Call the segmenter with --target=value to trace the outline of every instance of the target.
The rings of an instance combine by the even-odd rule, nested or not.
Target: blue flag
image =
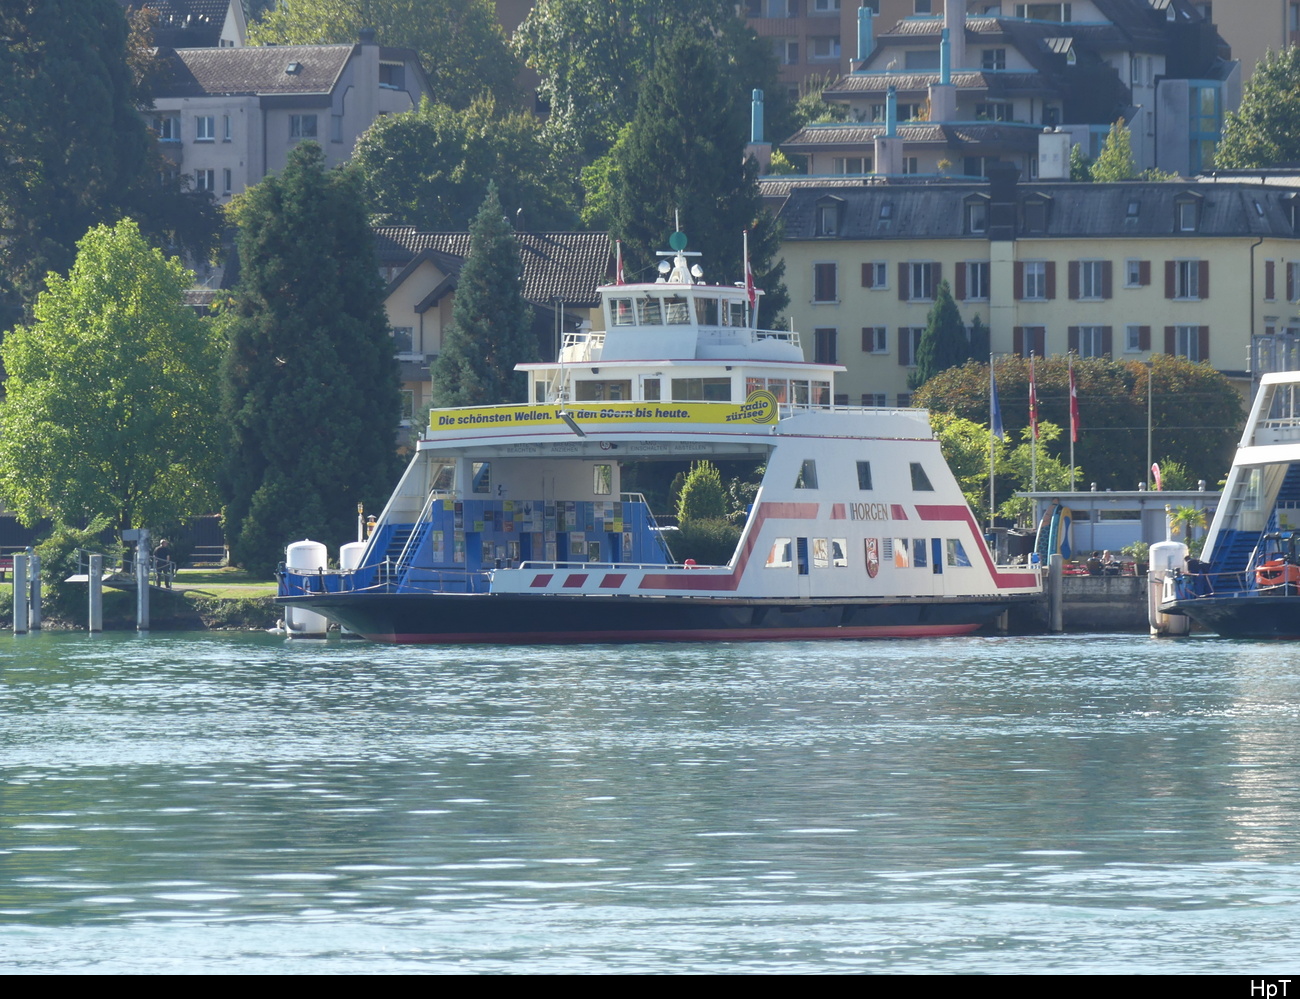
[[[1000,440],[1006,439],[1002,418],[993,366],[990,363],[990,419],[991,433]]]

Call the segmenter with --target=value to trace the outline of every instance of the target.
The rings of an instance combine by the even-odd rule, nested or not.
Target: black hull
[[[1224,637],[1245,638],[1300,639],[1300,596],[1274,595],[1232,597],[1204,597],[1173,602],[1161,608],[1167,613],[1184,614],[1203,627]]]
[[[967,634],[997,618],[1016,598],[918,599],[887,601],[771,601],[687,598],[612,598],[493,594],[483,595],[372,593],[345,593],[276,598],[279,603],[318,612],[372,641],[396,643],[492,643],[521,644],[586,642],[700,641],[926,637]]]

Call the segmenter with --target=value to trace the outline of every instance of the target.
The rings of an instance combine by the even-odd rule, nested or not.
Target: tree
[[[365,218],[359,177],[351,171],[326,171],[322,150],[306,141],[292,151],[283,173],[272,175],[237,199],[233,207],[241,272],[228,322],[230,342],[223,378],[225,416],[231,431],[225,486],[225,523],[234,562],[265,575],[281,560],[285,543],[308,536],[334,544],[352,539],[358,503],[376,506],[388,495],[397,467],[395,440],[400,410],[396,367],[370,229]]]
[[[1083,149],[1081,144],[1076,143],[1071,146],[1069,161],[1070,171],[1070,179],[1074,181],[1087,182],[1092,180],[1092,162]]]
[[[762,322],[772,323],[788,301],[781,279],[785,265],[777,260],[779,237],[776,222],[762,207],[757,184],[757,164],[742,158],[747,139],[747,111],[728,63],[714,41],[700,38],[694,29],[683,29],[664,45],[642,88],[635,117],[611,152],[609,208],[612,235],[623,240],[630,274],[653,272],[656,251],[666,248],[678,216],[691,241],[688,249],[702,251],[701,265],[714,282],[729,283],[743,277],[742,231],[749,230],[749,251],[757,285],[767,291],[761,302]]]
[[[1131,489],[1146,476],[1148,376],[1152,385],[1152,441],[1155,453],[1182,463],[1193,477],[1219,482],[1231,463],[1242,420],[1241,398],[1226,377],[1207,365],[1168,355],[1154,354],[1151,368],[1138,361],[1121,362],[1097,358],[1075,358],[1073,362],[1078,389],[1081,427],[1075,450],[1076,460],[1102,488]],[[989,365],[971,362],[935,375],[915,395],[915,404],[987,424],[989,413]],[[1017,433],[1028,424],[1028,360],[1005,355],[996,359],[995,367],[1003,421],[1008,434]],[[1069,427],[1068,359],[1057,355],[1035,361],[1040,420]],[[1068,453],[1068,439],[1060,439],[1047,448],[1057,458]]]
[[[1300,163],[1300,49],[1291,47],[1279,52],[1270,50],[1256,67],[1246,86],[1240,106],[1225,116],[1223,135],[1215,154],[1215,165],[1224,169],[1257,169]]]
[[[793,132],[777,82],[776,66],[769,42],[759,39],[737,14],[732,0],[683,0],[667,4],[651,0],[538,0],[516,33],[515,46],[527,64],[541,76],[540,95],[550,104],[550,131],[590,162],[611,148],[618,132],[634,115],[642,82],[658,61],[662,49],[679,29],[691,29],[709,41],[730,65],[732,87],[747,100],[752,89],[763,89],[768,98],[768,117],[774,135]]]
[[[211,322],[196,315],[182,300],[193,279],[179,262],[146,245],[135,222],[123,221],[113,228],[96,226],[79,242],[77,258],[66,278],[53,273],[34,307],[35,323],[11,330],[0,350],[8,374],[7,397],[0,409],[0,493],[27,525],[46,515],[69,525],[106,514],[118,529],[146,526],[210,511],[215,501],[218,409],[212,389],[220,364],[220,344]]]
[[[1090,167],[1091,180],[1095,182],[1114,182],[1134,179],[1137,175],[1137,167],[1132,153],[1130,132],[1122,118],[1113,123],[1095,162]]]
[[[677,517],[680,524],[694,520],[709,520],[726,519],[726,494],[718,468],[708,461],[694,462],[682,485],[677,508]]]
[[[475,100],[467,110],[458,111],[445,104],[422,103],[415,111],[383,117],[360,138],[353,159],[364,181],[371,210],[381,222],[409,224],[432,230],[465,230],[473,219],[474,206],[482,204],[490,182],[495,182],[508,216],[525,221],[521,228],[542,230],[572,227],[577,191],[561,170],[534,114],[516,112],[499,115],[494,100],[486,97]]]
[[[0,5],[0,132],[5,150],[0,158],[0,330],[9,327],[34,300],[48,271],[66,272],[76,253],[77,241],[96,223],[114,223],[125,214],[155,220],[170,201],[160,196],[154,144],[137,109],[147,100],[135,85],[127,60],[128,23],[117,0],[45,0]],[[161,228],[153,221],[145,231]]]
[[[444,331],[440,354],[431,370],[434,397],[439,407],[501,404],[523,399],[526,388],[526,376],[514,370],[516,365],[539,358],[538,340],[532,331],[532,311],[523,298],[520,277],[522,269],[518,245],[509,223],[505,220],[495,186],[491,185],[470,230],[470,251],[458,279],[450,326]]]
[[[251,44],[319,44],[355,42],[363,29],[374,29],[381,44],[414,48],[419,55],[432,91],[438,101],[457,108],[467,108],[474,98],[487,91],[503,106],[518,103],[515,81],[519,66],[489,0],[282,0],[248,28]]]
[[[918,346],[915,370],[909,374],[908,385],[914,390],[941,371],[963,364],[972,358],[971,347],[959,310],[953,298],[947,280],[941,280],[936,292],[934,303],[929,311],[927,321]]]

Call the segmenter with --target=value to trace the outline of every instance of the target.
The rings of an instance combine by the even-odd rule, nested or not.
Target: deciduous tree
[[[147,526],[213,510],[219,448],[215,386],[222,348],[214,327],[182,302],[193,276],[176,260],[148,247],[134,222],[125,221],[112,228],[97,226],[79,242],[77,257],[67,278],[51,273],[48,288],[34,303],[35,323],[11,331],[0,350],[8,375],[7,396],[0,408],[0,493],[26,524],[45,516],[71,524],[106,514],[117,528]]]
[[[485,96],[461,112],[446,105],[424,102],[416,111],[382,117],[359,141],[353,159],[363,178],[372,212],[383,222],[409,224],[429,230],[462,230],[467,229],[491,182],[495,182],[505,211],[521,229],[538,230],[570,228],[575,220],[576,183],[563,173],[535,115],[512,110],[500,115],[494,100]]]
[[[248,29],[252,44],[318,44],[355,42],[363,28],[375,29],[377,39],[384,45],[409,47],[418,51],[436,101],[458,108],[467,107],[474,98],[486,92],[494,96],[503,106],[518,102],[515,81],[519,66],[490,0],[281,0]]]
[[[1300,163],[1300,50],[1293,46],[1280,51],[1270,51],[1256,67],[1248,82],[1239,108],[1225,116],[1223,136],[1215,155],[1215,166],[1226,169],[1257,169]]]
[[[514,370],[516,364],[538,359],[538,341],[532,330],[532,311],[523,298],[520,279],[522,269],[517,241],[503,214],[496,188],[491,185],[471,228],[470,252],[458,279],[451,323],[443,334],[441,351],[431,371],[435,403],[439,406],[490,405],[523,400],[527,378]]]
[[[1131,134],[1122,118],[1113,123],[1095,162],[1089,167],[1090,179],[1095,182],[1113,182],[1133,179],[1138,173],[1131,146]]]
[[[335,545],[353,539],[357,503],[376,507],[390,491],[397,465],[395,439],[400,411],[396,366],[371,234],[363,209],[359,177],[350,171],[326,171],[321,147],[306,141],[292,150],[285,170],[249,190],[234,206],[241,273],[229,322],[230,347],[223,378],[225,415],[231,432],[226,479],[225,523],[234,561],[253,571],[266,574],[282,559],[285,543],[307,537]]]

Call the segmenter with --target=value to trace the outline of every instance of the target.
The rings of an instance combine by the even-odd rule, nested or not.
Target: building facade
[[[210,192],[221,203],[284,167],[291,148],[308,138],[320,144],[331,167],[349,159],[358,138],[379,116],[411,110],[431,91],[414,51],[376,45],[370,32],[356,45],[285,46],[159,49],[162,66],[151,119],[163,153],[197,190]]]
[[[780,212],[785,231],[784,253],[792,323],[804,333],[816,360],[844,363],[841,404],[902,405],[910,402],[908,379],[939,283],[947,280],[967,325],[977,316],[988,329],[993,353],[1045,356],[1059,354],[1141,360],[1162,352],[1209,363],[1247,388],[1260,365],[1259,343],[1294,342],[1300,327],[1300,189],[1248,183],[1018,183],[1010,171],[997,171],[989,183],[854,185],[792,188]]]
[[[805,157],[811,175],[874,175],[985,176],[991,162],[1011,162],[1029,179],[1040,176],[1039,134],[1049,128],[1069,135],[1066,160],[1048,166],[1050,177],[1068,176],[1068,148],[1075,143],[1095,157],[1112,122],[1122,117],[1129,124],[1136,163],[1189,177],[1210,166],[1225,114],[1240,103],[1240,70],[1211,23],[1188,0],[1077,0],[1071,3],[989,3],[978,0],[935,0],[932,13],[910,16],[893,23],[865,8],[857,9],[856,50],[851,71],[823,91],[825,99],[847,106],[849,121],[808,126],[780,145],[785,154]]]

